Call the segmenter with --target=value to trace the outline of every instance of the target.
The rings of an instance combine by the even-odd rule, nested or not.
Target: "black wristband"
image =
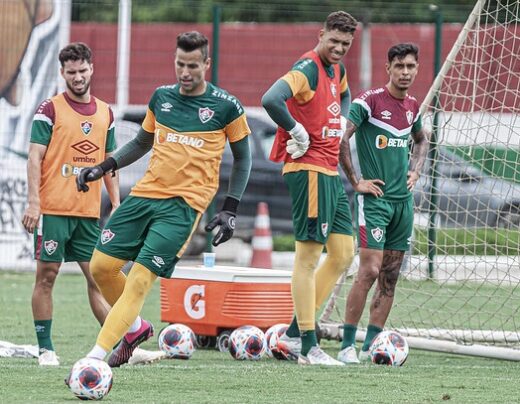
[[[99,164],[99,166],[103,171],[104,174],[109,172],[113,172],[117,170],[117,163],[113,157],[110,157],[108,158]]]
[[[223,211],[227,211],[236,214],[238,206],[240,201],[234,198],[228,196],[225,200],[222,209]]]

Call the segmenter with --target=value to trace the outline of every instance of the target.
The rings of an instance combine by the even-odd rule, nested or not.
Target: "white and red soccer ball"
[[[268,357],[273,357],[280,360],[287,360],[287,356],[283,354],[278,347],[278,342],[280,337],[285,333],[289,326],[288,324],[282,324],[278,324],[274,325],[267,330],[265,334],[266,339],[267,353]]]
[[[381,331],[374,339],[370,347],[370,354],[372,362],[376,364],[381,364],[395,366],[402,366],[406,360],[409,352],[409,347],[405,338],[396,331]]]
[[[73,394],[78,398],[84,400],[100,400],[108,394],[112,386],[113,378],[112,371],[109,365],[104,361],[91,358],[84,358],[79,360],[74,364],[68,377],[66,383]]]
[[[234,359],[241,360],[258,360],[262,358],[266,352],[266,341],[264,333],[258,327],[246,325],[235,329],[231,334],[229,338],[229,352]]]
[[[159,348],[164,352],[165,352],[168,358],[185,359],[190,359],[195,350],[196,341],[194,332],[187,326],[179,323],[171,324],[163,329],[160,334],[158,340]]]

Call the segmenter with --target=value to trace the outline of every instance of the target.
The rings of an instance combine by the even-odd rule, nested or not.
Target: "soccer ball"
[[[409,352],[408,344],[404,337],[395,331],[383,331],[374,338],[370,348],[370,354],[372,362],[376,364],[382,364],[394,366],[402,366],[406,360]]]
[[[66,381],[67,385],[75,396],[83,400],[100,400],[108,394],[112,386],[113,378],[112,370],[108,364],[102,360],[91,358],[82,358],[74,364]]]
[[[159,348],[164,352],[165,352],[168,358],[188,359],[194,354],[196,342],[195,335],[191,329],[185,325],[177,323],[175,323],[164,328],[161,332],[158,339]]]
[[[273,357],[280,360],[287,360],[287,358],[278,348],[278,341],[281,336],[285,333],[288,328],[288,324],[276,324],[268,329],[265,334],[266,337],[267,353],[269,357]]]
[[[229,352],[236,360],[260,360],[266,351],[266,342],[264,333],[260,329],[255,326],[250,326],[246,325],[235,329],[231,334],[229,338]]]

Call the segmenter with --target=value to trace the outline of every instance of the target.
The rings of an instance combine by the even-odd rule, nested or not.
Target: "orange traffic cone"
[[[266,202],[259,202],[257,208],[257,215],[255,219],[255,227],[252,242],[252,257],[250,267],[265,268],[272,269],[272,237],[271,233],[268,206]]]

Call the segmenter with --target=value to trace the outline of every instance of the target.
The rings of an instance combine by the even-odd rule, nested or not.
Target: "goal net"
[[[404,262],[392,310],[385,328],[397,330],[406,336],[412,346],[428,349],[520,360],[520,263],[519,259],[520,193],[520,2],[516,0],[483,1],[478,1],[434,82],[422,106],[423,120],[432,131],[432,146],[420,180],[414,192],[416,212],[412,247]],[[356,269],[352,268],[348,275],[339,282],[319,321],[325,336],[341,338],[346,296],[350,288]],[[362,331],[368,320],[368,301],[359,327]],[[361,330],[357,338],[365,336]]]

